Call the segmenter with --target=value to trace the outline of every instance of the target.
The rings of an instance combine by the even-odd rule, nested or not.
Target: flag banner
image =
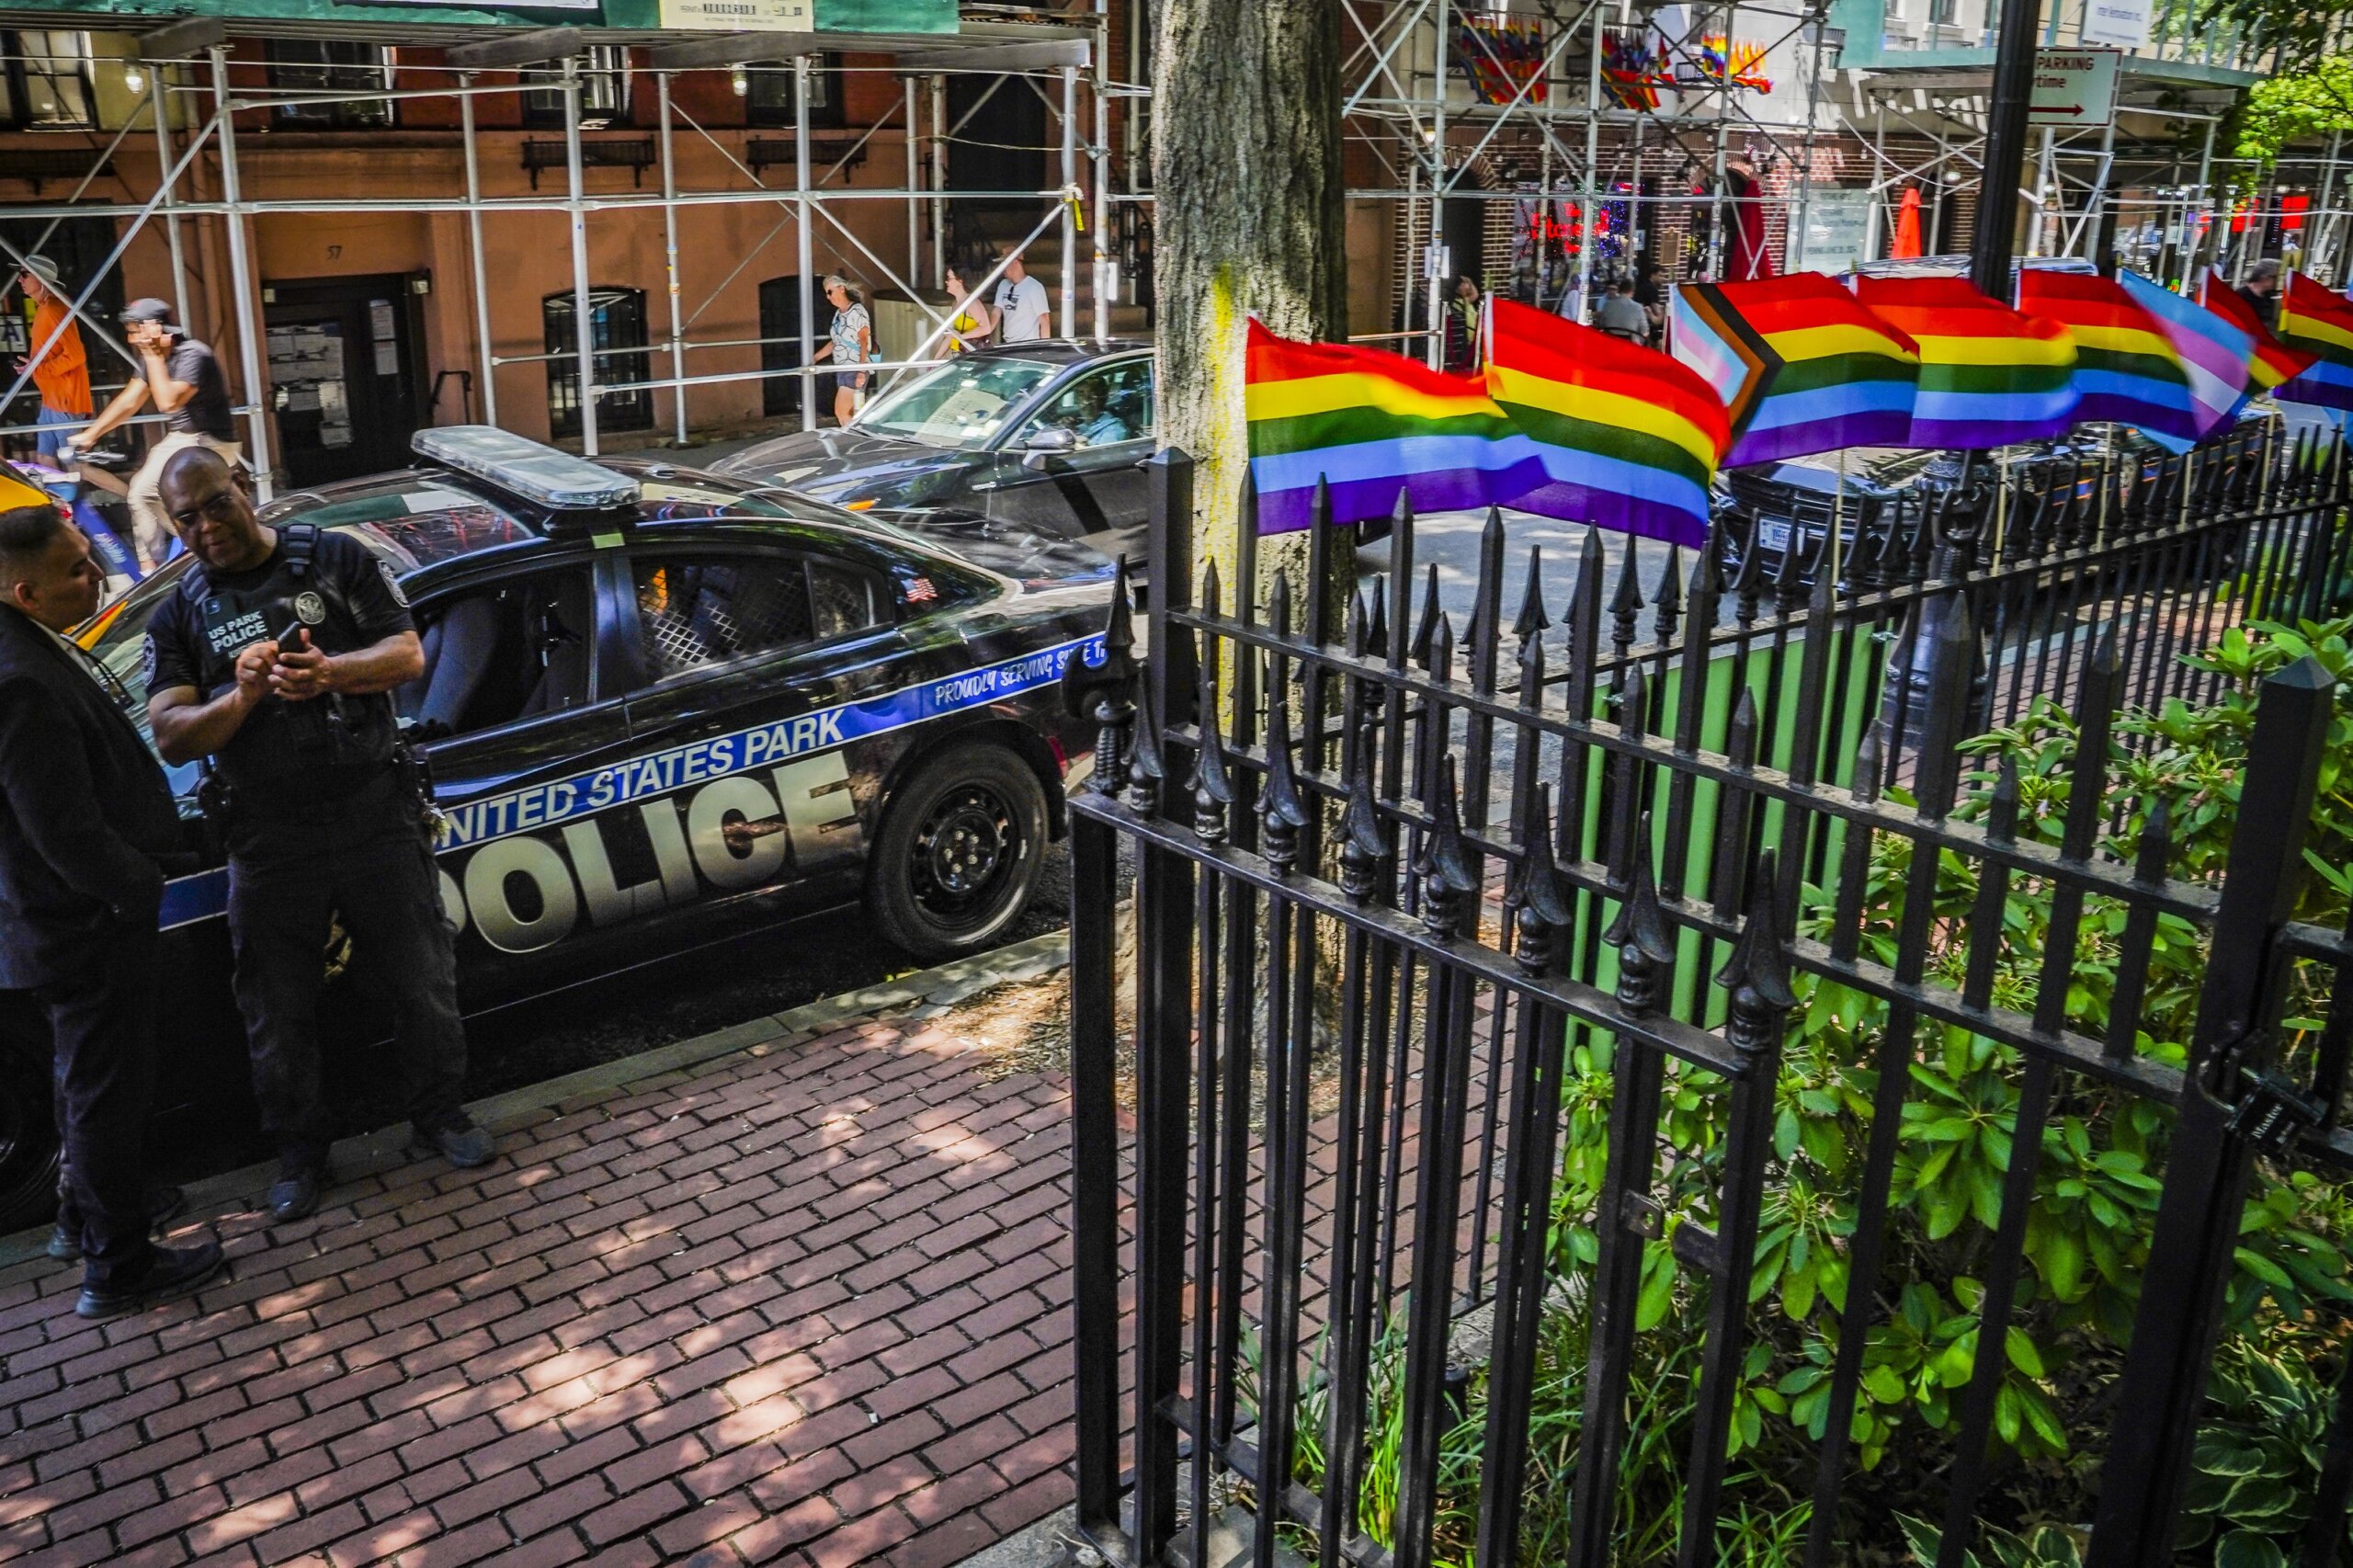
[[[1738,466],[1855,446],[1902,446],[1907,441],[1919,373],[1919,355],[1909,339],[1864,307],[1847,289],[1820,272],[1745,283],[1679,285],[1674,296],[1672,340],[1674,357],[1711,387],[1724,404],[1733,437],[1725,466]]]
[[[1253,320],[1248,326],[1245,396],[1250,456],[1260,533],[1291,532],[1311,526],[1313,492],[1319,479],[1329,480],[1334,523],[1347,524],[1389,516],[1401,492],[1422,512],[1502,505],[1545,478],[1529,439],[1518,433],[1489,394],[1483,378],[1447,375],[1387,350],[1289,341]]]
[[[2353,409],[2353,301],[2303,275],[2291,275],[2281,301],[2278,337],[2289,349],[2313,355],[2312,364],[2275,390],[2278,399],[2337,409]]]
[[[1921,360],[1918,386],[1907,447],[1979,449],[2061,437],[2075,419],[2075,345],[2064,326],[2020,314],[1956,278],[1858,278],[1855,288],[1859,301],[1915,344]]]
[[[2078,397],[2074,417],[2087,421],[2110,421],[2132,426],[2171,452],[2186,451],[2204,434],[2183,358],[2159,320],[2118,280],[2088,273],[2061,272],[2029,266],[2020,270],[2018,308],[2029,317],[2060,324],[2075,341],[2077,352],[2072,376]]]
[[[1516,426],[1531,439],[1543,470],[1542,482],[1506,503],[1523,510],[1697,547],[1705,540],[1710,512],[1709,483],[1731,441],[1722,402],[1707,381],[1669,356],[1513,301],[1493,300],[1487,389]]]
[[[2156,320],[2179,356],[2188,379],[2200,440],[2222,431],[2256,387],[2252,369],[2256,347],[2251,335],[2234,322],[2138,274],[2120,270],[2117,279],[2127,293]]]
[[[2210,267],[2200,281],[2200,301],[2206,309],[2236,327],[2252,340],[2247,370],[2254,389],[2269,391],[2296,377],[2314,363],[2315,355],[2286,346],[2264,324],[2248,303],[2229,282]]]

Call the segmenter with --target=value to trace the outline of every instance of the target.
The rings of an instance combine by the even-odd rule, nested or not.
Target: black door
[[[409,279],[401,274],[370,277],[273,283],[267,290],[266,351],[282,464],[295,485],[317,484],[404,466],[409,460],[409,439],[421,421],[419,362]]]
[[[949,125],[961,125],[948,145],[949,188],[963,191],[1037,192],[1047,187],[1047,110],[1045,101],[1025,78],[961,74],[948,77],[947,105]],[[958,254],[976,257],[988,245],[1018,236],[1018,233],[999,233],[1005,223],[1023,219],[1023,228],[1035,222],[1039,202],[1033,195],[999,201],[970,200],[949,203],[951,248]]]
[[[795,275],[767,278],[759,285],[759,321],[762,369],[770,372],[797,369],[801,366],[799,276]],[[763,381],[763,413],[769,417],[791,416],[801,413],[804,377],[772,374]],[[814,302],[812,343],[824,340],[830,327],[833,312],[829,301],[820,297]],[[829,404],[830,399],[820,399],[821,406]]]

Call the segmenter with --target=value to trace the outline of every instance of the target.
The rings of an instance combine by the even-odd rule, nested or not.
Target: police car
[[[914,955],[936,960],[985,945],[1019,918],[1035,882],[1042,843],[1060,833],[1064,779],[1093,737],[1064,711],[1057,683],[1072,656],[1097,661],[1115,567],[1085,547],[971,528],[943,540],[747,482],[627,458],[585,460],[483,426],[419,431],[416,468],[279,498],[261,517],[345,532],[373,551],[417,617],[426,670],[394,697],[447,817],[438,858],[443,903],[458,931],[461,995],[471,1010],[618,971],[776,921],[861,903],[882,937]],[[230,993],[224,868],[195,806],[196,769],[169,769],[202,868],[171,880],[165,897],[163,1108],[244,1089],[244,1040]],[[45,1032],[18,1014],[0,1013],[0,1228],[38,1216],[55,1167]],[[185,567],[173,562],[108,608],[81,632],[144,728],[143,629]]]

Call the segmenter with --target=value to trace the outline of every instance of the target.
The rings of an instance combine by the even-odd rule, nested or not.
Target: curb
[[[868,1015],[920,1004],[919,1016],[928,1016],[996,985],[1051,974],[1067,963],[1067,932],[1057,931],[767,1016],[469,1103],[466,1108],[478,1123],[494,1131],[509,1130],[536,1113],[577,1108],[626,1085],[642,1084],[759,1046],[798,1042]],[[186,1214],[200,1217],[256,1208],[259,1196],[276,1177],[278,1165],[274,1159],[188,1183]],[[404,1123],[340,1140],[330,1150],[338,1182],[371,1175],[410,1164],[408,1130]],[[0,1236],[0,1268],[46,1257],[47,1225]]]

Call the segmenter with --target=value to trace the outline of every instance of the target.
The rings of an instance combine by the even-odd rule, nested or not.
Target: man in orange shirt
[[[55,263],[44,256],[26,257],[20,279],[22,290],[34,305],[29,342],[38,358],[31,369],[41,400],[37,423],[44,427],[79,426],[90,420],[94,406],[84,344],[60,287],[60,272]],[[37,436],[37,447],[43,459],[54,463],[61,447],[71,443],[71,431],[43,427]],[[45,354],[39,351],[63,322],[63,329]],[[17,369],[22,374],[27,360],[18,358]]]

